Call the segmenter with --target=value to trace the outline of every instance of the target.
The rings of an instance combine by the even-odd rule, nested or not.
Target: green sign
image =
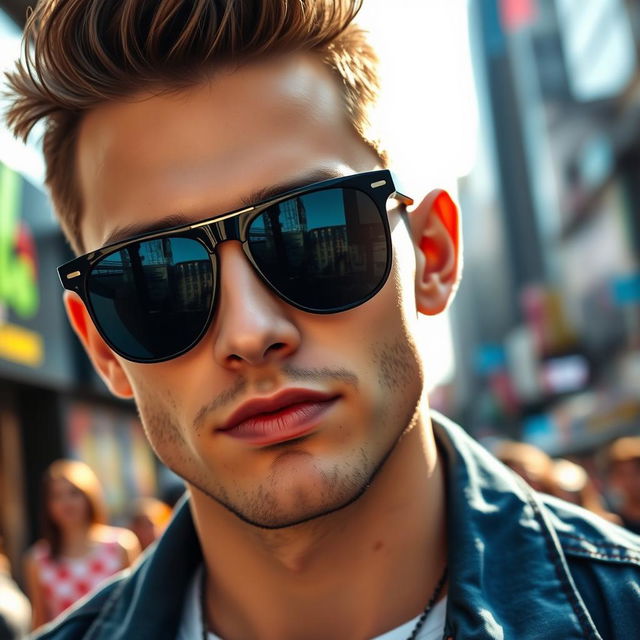
[[[14,312],[17,317],[25,319],[33,317],[37,313],[39,306],[39,296],[35,248],[27,227],[21,223],[20,218],[22,194],[22,181],[19,175],[0,163],[0,305]]]

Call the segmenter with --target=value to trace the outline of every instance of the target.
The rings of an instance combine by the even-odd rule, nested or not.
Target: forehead
[[[54,478],[49,481],[49,489],[52,493],[63,492],[76,491],[80,491],[72,483],[65,478],[60,477]]]
[[[623,471],[628,472],[632,471],[640,473],[640,458],[634,458],[624,459],[612,461],[610,467],[612,471]]]
[[[347,118],[338,84],[328,69],[312,56],[300,54],[218,71],[205,81],[184,90],[136,96],[129,100],[100,106],[87,115],[80,126],[77,149],[78,180],[83,204],[81,229],[87,250],[101,246],[114,228],[134,224],[140,225],[178,214],[189,220],[196,220],[237,207],[245,195],[273,184],[289,184],[299,176],[326,169],[344,173],[368,169],[376,162],[373,154],[357,136]]]

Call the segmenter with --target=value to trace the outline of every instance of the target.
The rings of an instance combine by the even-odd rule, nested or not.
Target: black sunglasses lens
[[[263,277],[285,298],[294,304],[310,311],[327,312],[345,310],[363,302],[376,292],[383,283],[388,270],[390,251],[387,222],[370,196],[356,189],[346,188],[335,188],[310,193],[286,200],[267,209],[251,222],[248,232],[249,250]]]
[[[94,265],[88,279],[88,295],[94,314],[103,334],[115,349],[128,358],[142,361],[169,358],[187,349],[200,337],[207,324],[212,304],[214,272],[208,252],[200,242],[187,238],[160,238],[130,244],[121,250],[110,254]]]

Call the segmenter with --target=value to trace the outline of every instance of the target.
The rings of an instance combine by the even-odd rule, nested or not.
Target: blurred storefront
[[[115,521],[124,519],[133,497],[157,494],[157,469],[133,406],[113,400],[95,375],[66,321],[56,267],[71,256],[53,217],[45,193],[19,173],[0,163],[0,527],[9,556],[16,563],[26,544],[36,535],[40,502],[40,478],[44,469],[54,459],[63,456],[80,458],[93,466],[103,483],[110,512]]]
[[[613,0],[578,3],[568,0],[489,0],[471,3],[475,69],[482,117],[483,157],[477,169],[461,182],[467,269],[460,295],[456,333],[459,387],[465,391],[458,399],[458,411],[477,435],[507,435],[524,438],[562,456],[596,448],[617,435],[640,430],[640,174],[640,71],[638,60],[640,14],[637,3]]]
[[[63,456],[83,459],[95,469],[103,485],[110,514],[115,522],[124,523],[133,499],[139,496],[157,495],[164,478],[172,479],[166,469],[160,467],[147,444],[133,404],[115,400],[96,375],[67,321],[56,266],[73,257],[55,221],[42,183],[40,151],[32,144],[26,149],[13,141],[6,130],[0,129],[0,537],[14,568],[19,574],[22,553],[38,532],[41,501],[40,485],[42,472],[55,459]],[[0,32],[3,56],[15,59],[21,30],[0,7]]]
[[[52,403],[51,387],[71,383],[73,368],[64,344],[67,333],[64,327],[60,298],[55,296],[55,280],[51,279],[53,264],[64,249],[54,229],[44,194],[4,164],[0,164],[0,445],[0,522],[8,551],[15,553],[28,533],[24,499],[30,491],[28,470],[32,465],[38,467],[38,451],[60,453],[63,445],[55,440],[59,427],[59,419]],[[21,445],[28,441],[35,445],[33,453]],[[28,429],[32,437],[26,438]]]

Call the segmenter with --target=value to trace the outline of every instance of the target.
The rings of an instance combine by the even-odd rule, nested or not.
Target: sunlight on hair
[[[457,179],[470,171],[475,161],[478,118],[468,39],[468,23],[467,0],[448,0],[444,3],[421,0],[366,0],[357,21],[370,32],[373,45],[379,54],[382,90],[373,123],[375,132],[389,152],[390,165],[405,192],[417,200],[436,187],[446,188],[455,198]],[[452,343],[448,312],[433,317],[421,317],[420,343],[425,355],[427,382],[430,387],[447,381],[452,377],[454,364]]]
[[[37,187],[43,188],[45,169],[41,150],[39,144],[43,125],[39,125],[37,129],[30,137],[27,146],[15,138],[2,118],[0,126],[0,162],[21,174]],[[0,9],[0,75],[4,84],[4,73],[12,68],[20,54],[21,32],[17,25]],[[0,92],[0,112],[4,113],[8,105],[8,101]]]
[[[444,2],[431,2],[423,0],[401,0],[391,3],[386,0],[365,0],[358,22],[370,32],[372,43],[379,55],[382,90],[374,123],[389,151],[394,170],[399,173],[405,186],[411,190],[414,198],[437,186],[455,190],[455,179],[469,172],[473,165],[476,153],[478,118],[468,39],[468,23],[467,0],[448,0]]]
[[[434,187],[447,188],[455,198],[457,178],[469,171],[474,162],[478,123],[468,41],[467,0],[448,0],[444,2],[431,2],[423,0],[366,0],[357,21],[370,32],[373,44],[379,54],[382,89],[379,104],[373,118],[373,136],[380,138],[389,153],[390,165],[398,177],[400,188],[417,200]],[[449,379],[453,371],[453,357],[448,315],[422,319],[421,341],[424,345],[430,386]],[[21,173],[35,184],[42,186],[44,167],[40,146],[41,122],[26,146],[14,139],[3,124],[0,128],[0,161]],[[0,10],[0,68],[7,70],[19,54],[20,32],[16,25]]]

